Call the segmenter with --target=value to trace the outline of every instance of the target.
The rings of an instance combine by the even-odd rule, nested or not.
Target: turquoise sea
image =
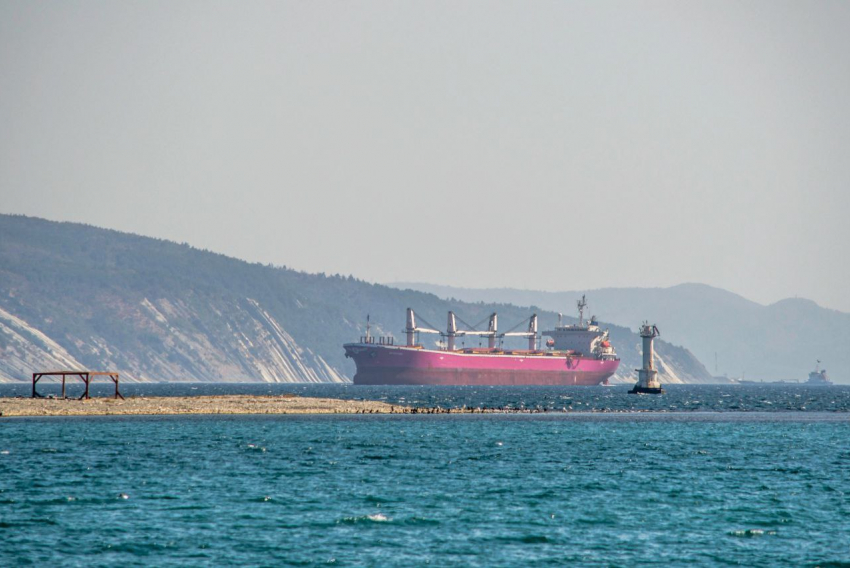
[[[441,389],[333,386],[202,385],[126,385],[126,393],[175,394],[268,390],[318,395],[375,398],[425,405],[479,405],[555,409],[573,406],[571,412],[497,415],[309,416],[32,418],[0,419],[0,565],[74,566],[349,565],[359,566],[458,565],[466,566],[683,564],[765,566],[850,566],[850,387],[673,387],[662,397],[629,397],[625,387]],[[0,396],[16,395],[18,387],[2,386]]]

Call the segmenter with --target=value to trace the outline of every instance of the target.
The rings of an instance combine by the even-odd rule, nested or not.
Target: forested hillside
[[[304,273],[285,268],[249,263],[185,245],[77,224],[61,223],[20,216],[0,215],[0,378],[23,380],[33,371],[60,368],[112,369],[137,380],[345,381],[354,374],[353,364],[344,357],[342,343],[357,339],[364,331],[366,315],[370,313],[374,334],[392,334],[400,339],[406,307],[411,306],[425,319],[442,328],[447,310],[453,310],[467,321],[476,322],[497,310],[503,329],[528,317],[531,310],[508,305],[441,300],[432,294],[372,284],[347,276]],[[667,382],[709,382],[711,376],[687,349],[660,342],[657,349]],[[619,377],[626,380],[639,363],[638,337],[626,328],[611,326],[612,339],[623,360]],[[539,311],[541,330],[556,323],[556,313]]]

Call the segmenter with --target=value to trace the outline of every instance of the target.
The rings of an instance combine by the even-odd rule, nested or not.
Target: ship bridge
[[[573,351],[585,354],[592,354],[602,338],[607,339],[607,331],[603,331],[596,325],[589,325],[587,326],[560,326],[552,330],[543,331],[541,335],[553,338],[551,346],[554,350],[561,351]]]
[[[561,325],[562,314],[559,314],[559,325],[553,330],[542,331],[542,335],[552,338],[547,344],[554,351],[570,351],[586,355],[595,355],[601,358],[616,358],[616,354],[610,344],[608,330],[602,330],[598,324],[596,317],[592,316],[589,321],[585,322],[584,317],[584,311],[587,306],[585,295],[577,303],[579,314],[579,323],[572,325]]]

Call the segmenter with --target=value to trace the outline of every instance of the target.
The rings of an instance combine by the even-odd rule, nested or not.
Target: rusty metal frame
[[[79,400],[90,399],[90,384],[94,377],[101,376],[107,376],[111,378],[115,386],[115,399],[125,399],[119,392],[119,373],[115,372],[91,371],[51,371],[51,372],[32,373],[32,398],[44,398],[44,396],[38,393],[36,387],[39,380],[46,376],[62,376],[62,393],[61,398],[66,399],[66,378],[70,376],[75,376],[82,380],[85,386],[84,392],[79,398]]]
[[[99,376],[107,376],[114,382],[115,388],[115,392],[114,399],[124,399],[123,395],[120,394],[119,389],[119,373],[115,372],[101,371],[93,371],[89,373],[89,381],[92,381],[94,377]],[[86,392],[86,398],[89,398],[88,393],[88,385],[87,383]]]

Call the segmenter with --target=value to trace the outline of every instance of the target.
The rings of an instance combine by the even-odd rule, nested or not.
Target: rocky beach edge
[[[45,417],[58,416],[184,415],[193,414],[226,415],[261,414],[500,414],[560,413],[568,410],[515,407],[464,407],[458,408],[428,407],[412,407],[376,401],[304,397],[291,394],[258,396],[250,395],[229,395],[174,397],[158,397],[142,396],[119,399],[100,397],[82,400],[71,398],[0,398],[0,418],[13,417]]]
[[[85,400],[54,398],[0,398],[0,417],[48,416],[154,415],[207,414],[375,414],[408,413],[411,408],[374,401],[350,400],[302,397],[290,395],[268,396],[233,395],[216,396],[170,397],[128,397],[124,399],[104,398],[98,397]]]

